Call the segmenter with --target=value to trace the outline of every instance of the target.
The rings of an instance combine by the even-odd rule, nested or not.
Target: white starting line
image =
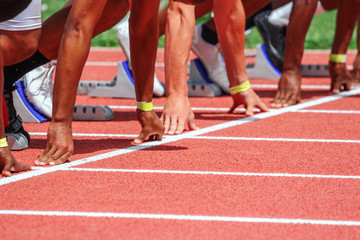
[[[360,94],[360,89],[355,89],[353,90],[339,93],[339,94],[327,96],[322,98],[287,107],[258,114],[257,115],[241,119],[231,121],[219,124],[205,128],[184,133],[180,135],[169,136],[161,141],[147,142],[142,144],[97,155],[90,157],[77,160],[60,165],[50,167],[46,167],[36,170],[16,174],[10,177],[0,179],[0,186],[19,181],[31,178],[53,172],[66,169],[84,164],[122,155],[140,150],[145,149],[164,144],[194,137],[216,131],[221,130],[251,122],[287,113],[333,101],[343,98]]]

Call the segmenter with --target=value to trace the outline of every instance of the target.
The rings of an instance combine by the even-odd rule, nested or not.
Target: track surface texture
[[[29,149],[12,153],[19,161],[33,166],[33,170],[13,175],[8,178],[0,177],[0,239],[158,239],[360,239],[360,88],[334,95],[329,94],[330,78],[303,78],[303,103],[281,109],[275,109],[246,118],[241,107],[233,115],[225,112],[233,104],[230,96],[190,99],[200,129],[175,136],[165,136],[163,141],[148,142],[134,147],[131,142],[140,131],[140,126],[136,119],[134,99],[77,97],[77,105],[109,105],[115,113],[115,119],[107,122],[73,122],[75,153],[67,164],[48,167],[34,167],[34,160],[45,148],[48,123],[24,123],[25,129],[30,132],[32,140]],[[120,49],[103,49],[93,48],[91,52],[81,80],[111,80],[116,73],[117,62],[125,59]],[[252,79],[251,84],[268,106],[275,94],[277,79],[271,80]],[[307,64],[326,64],[330,54],[326,51],[306,51],[303,62]],[[160,81],[164,81],[163,52],[159,50],[157,72]],[[153,98],[159,116],[166,98]],[[350,53],[348,64],[352,63],[354,52]]]

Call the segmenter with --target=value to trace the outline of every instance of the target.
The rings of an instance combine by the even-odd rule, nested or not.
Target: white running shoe
[[[27,98],[45,115],[50,118],[52,117],[52,103],[53,81],[53,73],[56,65],[56,61],[52,61],[43,65],[27,73],[24,78],[24,83],[25,85]]]
[[[198,57],[203,64],[207,72],[209,79],[213,82],[220,86],[220,87],[225,93],[230,94],[229,87],[229,83],[222,54],[219,45],[213,45],[208,43],[203,40],[201,36],[202,30],[202,25],[196,26],[191,48],[192,50]]]
[[[128,61],[129,67],[131,70],[130,50],[129,30],[129,26],[128,19],[124,19],[115,26],[114,28],[117,33],[117,39]],[[153,91],[154,95],[155,95],[159,97],[164,96],[165,92],[165,90],[163,86],[159,81],[157,77],[155,71],[154,78],[154,84]]]

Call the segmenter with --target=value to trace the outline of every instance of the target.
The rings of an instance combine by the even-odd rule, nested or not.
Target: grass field
[[[305,49],[327,49],[331,48],[334,36],[335,28],[336,15],[336,11],[331,11],[315,16],[307,34],[305,45]],[[116,34],[114,30],[111,29],[107,31],[94,38],[92,42],[92,46],[107,47],[119,47],[116,38]],[[52,14],[62,7],[66,0],[43,0],[43,21],[47,18]],[[253,31],[246,39],[246,48],[255,48],[257,44],[262,42],[260,35],[254,26]],[[352,49],[356,49],[356,43],[355,30],[349,48]],[[201,23],[206,21],[210,18],[209,14],[202,18],[197,20],[197,23]],[[164,36],[162,36],[159,41],[159,46],[161,49],[164,45]],[[162,5],[166,4],[166,0],[162,0]]]

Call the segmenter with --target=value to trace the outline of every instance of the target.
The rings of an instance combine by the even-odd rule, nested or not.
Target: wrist
[[[243,92],[251,88],[250,83],[251,82],[247,81],[245,82],[244,82],[236,86],[230,87],[230,91],[231,95],[233,95],[237,94],[241,92]]]
[[[346,54],[332,54],[334,53],[330,54],[330,58],[329,61],[333,63],[345,63],[346,61]]]
[[[148,111],[152,111],[153,109],[153,103],[151,102],[145,102],[137,101],[137,109],[139,109],[139,110],[147,112]]]

